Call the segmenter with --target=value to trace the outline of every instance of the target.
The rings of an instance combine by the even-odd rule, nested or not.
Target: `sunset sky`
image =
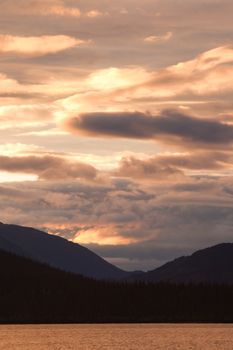
[[[217,243],[233,241],[233,29],[232,21],[233,5],[232,0],[60,0],[0,0],[0,221],[35,227],[85,245],[119,267],[127,269],[152,269],[171,259]]]

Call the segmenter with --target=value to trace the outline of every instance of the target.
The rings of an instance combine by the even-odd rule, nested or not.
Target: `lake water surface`
[[[147,350],[151,349],[178,350],[189,350],[193,349],[208,350],[228,350],[233,349],[233,325],[139,325],[128,325],[55,325],[23,326],[0,326],[0,350],[70,350],[89,350],[104,349],[123,350],[138,349]]]

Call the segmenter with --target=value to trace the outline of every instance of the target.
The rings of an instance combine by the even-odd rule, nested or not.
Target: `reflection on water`
[[[233,325],[137,325],[54,325],[22,326],[0,326],[0,350],[70,350],[68,349],[76,350],[113,349],[122,350],[141,349],[146,350],[150,349],[183,350],[190,350],[194,349],[207,350],[233,350]]]

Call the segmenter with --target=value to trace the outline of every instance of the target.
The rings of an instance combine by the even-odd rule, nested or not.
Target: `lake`
[[[213,349],[220,350],[233,350],[233,325],[174,325],[168,324],[150,325],[140,324],[130,325],[124,324],[122,325],[40,325],[36,326],[32,325],[27,326],[0,326],[0,350],[70,350],[94,350],[98,349],[129,350],[134,349],[147,350],[151,349],[158,350],[162,349],[167,350],[190,350],[194,349],[207,350]]]

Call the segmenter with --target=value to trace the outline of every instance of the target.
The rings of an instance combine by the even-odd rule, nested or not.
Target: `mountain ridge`
[[[61,237],[55,236],[33,228],[0,223],[0,249],[22,256],[27,257],[39,262],[45,263],[54,267],[59,268],[65,271],[83,275],[89,277],[99,279],[120,279],[126,277],[129,273],[111,264],[88,249],[76,243],[71,242]]]
[[[136,276],[130,276],[129,279],[137,280],[141,281],[158,282],[185,283],[233,283],[233,243],[221,243],[214,246],[212,246],[196,251],[190,255],[186,256],[182,256],[170,261],[155,269]]]
[[[233,243],[221,243],[214,246],[201,249],[187,256],[182,256],[170,261],[155,269],[147,272],[127,272],[111,264],[87,248],[75,243],[69,241],[61,237],[52,235],[34,228],[0,223],[0,249],[17,255],[27,257],[35,261],[47,264],[53,267],[69,272],[96,279],[153,282],[190,283],[224,283],[233,284]]]

